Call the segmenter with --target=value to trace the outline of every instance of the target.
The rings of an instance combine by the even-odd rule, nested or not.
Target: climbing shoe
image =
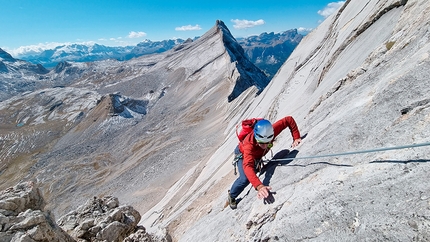
[[[230,191],[229,189],[228,194],[228,201],[229,205],[231,208],[232,209],[236,209],[237,207],[236,199],[232,197],[231,198]]]

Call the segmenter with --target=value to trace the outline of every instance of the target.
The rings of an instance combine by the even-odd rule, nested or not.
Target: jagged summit
[[[249,60],[240,44],[236,40],[222,20],[217,20],[215,25],[211,31],[218,30],[222,37],[223,42],[227,51],[230,56],[232,62],[236,62],[238,71],[239,71],[240,75],[232,92],[228,97],[229,101],[232,101],[244,91],[251,86],[256,86],[259,90],[257,94],[261,93],[271,80]]]
[[[234,39],[235,39],[228,28],[222,20],[216,20],[215,26],[213,27],[216,27],[222,31],[223,31],[224,34],[229,38],[233,40]]]

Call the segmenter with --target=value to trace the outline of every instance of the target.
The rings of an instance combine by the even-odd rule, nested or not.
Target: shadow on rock
[[[285,149],[280,151],[274,155],[271,161],[270,161],[265,165],[264,166],[261,171],[260,176],[264,174],[264,178],[262,182],[264,185],[268,186],[277,166],[282,165],[286,165],[290,163],[293,159],[295,157],[296,157],[299,151],[295,150],[291,151],[287,149]],[[286,159],[281,161],[280,162],[281,159]]]
[[[400,163],[404,164],[413,163],[421,163],[430,162],[430,159],[419,159],[415,160],[378,160],[370,162],[371,163]]]
[[[306,167],[312,165],[328,165],[342,167],[353,167],[352,165],[344,164],[337,164],[326,162],[314,162],[307,164],[290,164],[296,157],[299,152],[298,150],[294,150],[290,151],[288,149],[284,149],[275,154],[273,158],[264,166],[260,174],[260,176],[264,174],[265,175],[263,181],[262,181],[264,185],[268,186],[277,166],[287,166],[285,165],[291,166]],[[424,162],[429,160],[424,160],[422,161],[414,161],[417,162]],[[405,163],[404,161],[400,161],[397,163]],[[407,161],[410,162],[414,162],[412,161]]]
[[[275,202],[275,199],[273,195],[275,194],[276,196],[276,192],[273,192],[269,191],[269,196],[263,200],[264,204],[271,204]]]

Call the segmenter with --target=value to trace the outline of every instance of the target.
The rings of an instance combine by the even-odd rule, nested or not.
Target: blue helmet
[[[272,124],[268,120],[262,119],[257,122],[254,127],[254,136],[258,143],[268,143],[272,141],[274,136],[274,132]]]

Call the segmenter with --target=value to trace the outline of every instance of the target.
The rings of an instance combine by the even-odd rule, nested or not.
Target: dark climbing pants
[[[239,195],[249,184],[250,183],[246,176],[244,172],[243,165],[243,158],[242,158],[238,160],[237,164],[237,168],[239,172],[239,176],[235,181],[232,186],[230,190],[230,196],[233,198],[235,198],[239,196]],[[238,146],[237,146],[234,152],[236,156],[237,155],[240,154],[240,150],[239,150]]]

